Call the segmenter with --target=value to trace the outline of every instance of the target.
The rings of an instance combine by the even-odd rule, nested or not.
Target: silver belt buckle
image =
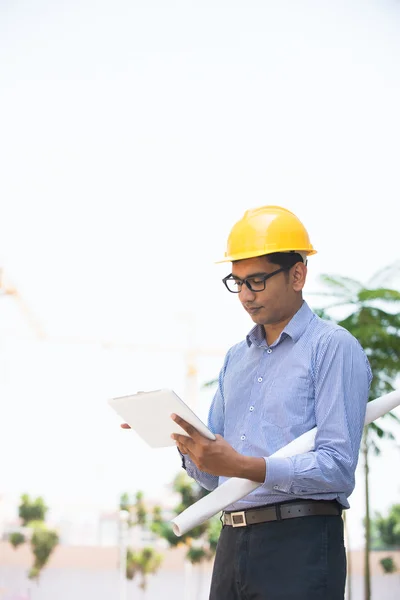
[[[232,527],[242,527],[247,525],[246,520],[245,512],[244,511],[240,511],[238,512],[234,512],[230,514]]]

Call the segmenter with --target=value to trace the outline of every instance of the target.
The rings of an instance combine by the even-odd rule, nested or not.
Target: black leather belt
[[[222,516],[222,521],[224,525],[235,527],[243,527],[248,525],[294,518],[310,516],[336,516],[341,515],[342,510],[339,504],[335,501],[311,501],[303,501],[284,503],[267,506],[235,512],[224,512]]]

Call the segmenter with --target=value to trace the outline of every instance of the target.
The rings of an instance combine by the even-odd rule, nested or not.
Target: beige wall
[[[58,546],[51,558],[49,564],[49,568],[112,569],[117,565],[118,557],[118,549],[114,547],[92,547]],[[30,551],[24,545],[15,551],[7,542],[0,542],[0,565],[23,566],[28,568],[31,563]],[[164,552],[158,551],[164,555],[163,568],[167,570],[183,570],[185,551],[184,547]],[[383,572],[379,562],[383,557],[389,555],[393,557],[400,571],[400,550],[396,551],[378,552],[371,552],[371,572],[378,575]],[[353,574],[363,574],[363,550],[358,550],[351,553],[351,561]],[[209,570],[212,565],[208,565]]]
[[[118,549],[115,547],[97,547],[85,546],[81,547],[69,546],[58,546],[54,552],[50,560],[47,568],[88,569],[115,569],[118,562]],[[6,542],[0,542],[0,565],[7,566],[19,566],[28,568],[32,562],[32,558],[28,547],[24,545],[15,550]],[[164,551],[156,550],[164,555],[163,566],[164,570],[179,570],[183,569],[185,551],[183,547],[172,550]]]
[[[117,564],[118,553],[116,548],[98,547],[76,547],[60,546],[56,550],[38,585],[27,580],[26,573],[32,562],[28,548],[22,547],[15,551],[3,541],[0,545],[0,600],[94,600],[119,600],[119,584]],[[137,582],[129,582],[127,588],[127,600],[143,599],[148,600],[158,600],[163,597],[172,597],[176,600],[207,600],[211,574],[211,565],[206,565],[201,568],[192,569],[191,576],[187,577],[188,571],[184,564],[184,548],[165,552],[165,559],[161,569],[157,575],[149,578],[149,587],[145,597],[137,587]],[[371,556],[372,576],[372,600],[400,600],[400,572],[385,576],[378,562],[383,556],[392,555],[400,571],[400,551],[389,553],[381,553],[373,552]],[[363,552],[355,551],[351,556],[353,570],[352,577],[352,600],[363,600]]]

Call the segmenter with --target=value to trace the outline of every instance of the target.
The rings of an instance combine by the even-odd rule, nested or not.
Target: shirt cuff
[[[290,458],[270,457],[264,457],[266,464],[266,477],[263,485],[269,490],[273,490],[282,492],[289,493],[293,482],[294,472],[294,466]]]
[[[179,453],[181,457],[182,463],[182,468],[186,470],[185,455],[183,454],[182,453],[179,449],[180,448],[177,448]]]

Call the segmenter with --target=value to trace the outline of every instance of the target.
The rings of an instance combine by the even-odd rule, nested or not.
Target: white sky
[[[190,342],[203,348],[223,350],[242,338],[252,325],[234,297],[229,298],[220,281],[229,267],[212,262],[222,256],[229,228],[248,208],[268,203],[285,205],[303,220],[319,253],[310,260],[309,292],[316,288],[316,277],[322,272],[339,273],[364,280],[399,256],[400,4],[394,0],[284,1],[183,1],[73,0],[63,7],[60,3],[22,0],[0,4],[0,263],[18,288],[28,308],[49,335],[48,342],[35,341],[24,313],[8,298],[0,298],[0,418],[1,492],[8,501],[24,490],[44,495],[56,514],[78,515],[78,511],[113,507],[121,490],[139,488],[157,496],[179,467],[174,450],[150,451],[132,433],[122,432],[106,404],[107,396],[169,385],[184,395],[184,357],[178,352],[107,350],[79,340],[106,340],[157,347],[186,345],[185,314],[193,315],[197,327]],[[400,498],[398,450],[385,445],[385,454],[372,470],[372,502],[381,511]],[[362,484],[352,496],[352,532],[355,545],[361,537]],[[217,375],[222,357],[199,358],[199,384]],[[197,408],[205,416],[211,395],[202,391]],[[74,339],[73,344],[50,341],[60,336]]]

